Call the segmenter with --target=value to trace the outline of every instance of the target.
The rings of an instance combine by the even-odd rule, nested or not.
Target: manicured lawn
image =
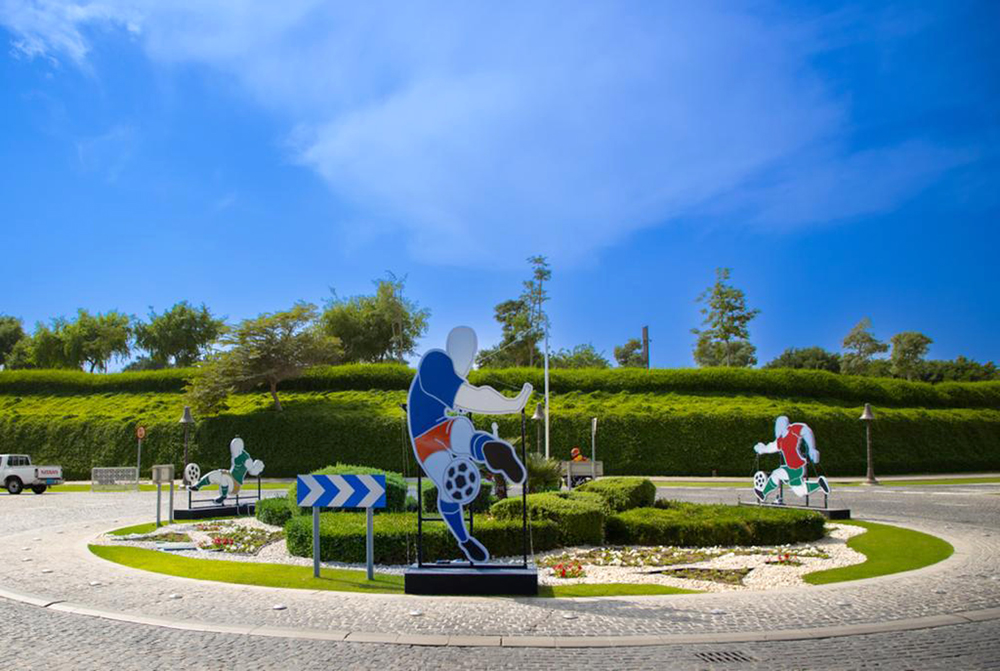
[[[970,477],[966,478],[932,479],[891,480],[881,481],[884,486],[911,486],[934,485],[956,485],[979,484],[1000,484],[1000,478],[996,477]]]
[[[313,576],[312,567],[240,562],[183,557],[159,551],[139,548],[89,545],[89,549],[98,557],[131,567],[163,574],[184,577],[195,576],[199,579],[241,584],[288,588],[353,592],[398,594],[403,592],[403,576],[376,574],[374,581],[368,581],[364,571],[339,569],[322,569],[320,579]],[[605,584],[571,585],[550,587],[540,586],[539,597],[587,597],[662,594],[690,594],[698,591],[655,585],[610,583]],[[153,525],[138,525],[117,531],[121,533],[135,533],[147,530]]]
[[[155,522],[150,522],[117,529],[109,532],[110,535],[123,536],[133,534],[144,534],[152,532],[157,529]]]
[[[812,584],[821,584],[862,579],[922,568],[946,559],[954,552],[954,548],[944,540],[925,533],[888,525],[857,521],[837,522],[864,527],[868,532],[851,538],[847,543],[849,547],[865,555],[868,559],[860,564],[810,573],[803,576],[803,580]]]
[[[135,568],[168,575],[231,583],[286,588],[354,592],[399,594],[403,592],[403,576],[376,574],[374,581],[368,581],[364,571],[336,569],[321,569],[321,578],[314,578],[312,566],[297,566],[202,559],[172,555],[161,551],[129,547],[100,546],[90,545],[90,550],[97,556],[110,561]]]
[[[65,484],[52,486],[49,491],[56,492],[90,492],[92,487],[88,484],[75,484]],[[288,489],[292,483],[283,483],[269,482],[261,484],[261,489],[273,490],[274,489]],[[140,491],[156,491],[156,485],[154,484],[140,484]],[[251,485],[247,484],[243,490],[248,494],[253,494],[256,490],[256,484]],[[202,492],[219,490],[217,485],[208,485],[199,490]],[[118,493],[118,491],[134,491],[134,489],[123,490],[104,492],[97,493]],[[164,491],[169,488],[164,484]],[[180,491],[176,486],[175,491]]]

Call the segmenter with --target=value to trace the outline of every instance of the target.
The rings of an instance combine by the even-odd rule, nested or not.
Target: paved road
[[[439,648],[281,639],[179,631],[77,616],[4,601],[0,627],[1,668],[122,668],[220,669],[248,663],[260,668],[413,668],[419,664],[440,668],[504,668],[811,669],[816,668],[959,669],[1000,668],[1000,622],[993,621],[906,632],[805,641],[596,649]],[[560,634],[728,631],[837,623],[921,615],[1000,605],[998,545],[1000,526],[1000,490],[997,486],[869,489],[846,488],[837,496],[861,517],[903,523],[949,536],[963,548],[964,555],[950,561],[946,569],[870,583],[815,591],[817,602],[828,608],[789,614],[782,609],[798,596],[761,596],[758,617],[748,595],[736,600],[707,595],[686,598],[560,602],[501,601],[519,622],[501,616],[498,626],[513,631]],[[41,563],[50,558],[35,554],[31,562],[17,563],[36,537],[49,549],[89,524],[89,532],[152,506],[149,496],[129,495],[0,496],[0,514],[8,540],[1,554],[0,585],[37,592]],[[320,627],[332,625],[331,617],[294,604],[280,615],[260,610],[232,612],[234,594],[204,593],[192,587],[174,608],[197,603],[199,612],[214,598],[205,620],[226,621],[226,617],[286,618],[279,623]],[[410,632],[462,629],[466,616],[484,609],[482,600],[436,600],[425,618],[400,620]],[[343,621],[351,609],[367,630],[398,625],[393,600],[384,599],[371,609],[370,602],[335,597],[322,604]],[[661,489],[661,496],[705,501],[735,500],[735,490]],[[74,594],[115,600],[116,591],[127,597],[133,579],[94,589],[79,578]],[[567,608],[579,616],[575,621],[554,617]],[[51,557],[74,552],[73,548],[62,548]],[[238,599],[257,600],[244,589]],[[533,614],[528,630],[524,614]],[[100,564],[80,564],[99,571]],[[454,616],[442,613],[454,605]],[[612,630],[591,630],[608,624]],[[337,607],[344,600],[352,607]]]

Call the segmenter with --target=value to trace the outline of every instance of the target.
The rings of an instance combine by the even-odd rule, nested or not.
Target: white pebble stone
[[[422,611],[418,610],[411,610],[410,612],[409,610],[409,615],[413,617],[418,617],[423,615]]]
[[[49,574],[53,572],[53,570],[51,569],[43,569],[41,572],[44,574]]]
[[[31,548],[26,546],[21,548],[22,551],[29,551],[30,549]]]
[[[934,590],[934,593],[937,594],[942,595],[948,593],[944,590]]]
[[[91,586],[100,586],[102,582],[98,581],[90,581],[89,584]]]
[[[577,619],[577,615],[572,613],[564,613],[562,618],[569,620]]]
[[[721,609],[713,609],[709,612],[713,615],[718,615],[725,614],[725,611]]]
[[[284,610],[288,607],[282,604],[277,604],[273,606],[272,605],[272,609],[276,611],[280,611]]]
[[[30,557],[29,557],[22,558],[21,562],[28,562],[32,560]]]
[[[33,538],[33,541],[40,541],[43,539],[39,538]]]
[[[174,600],[183,598],[182,597],[182,595],[174,593],[168,596],[168,598]]]

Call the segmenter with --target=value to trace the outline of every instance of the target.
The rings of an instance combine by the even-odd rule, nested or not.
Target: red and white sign
[[[136,435],[139,440],[143,440],[146,435],[146,431],[145,427],[141,426],[136,426]]]

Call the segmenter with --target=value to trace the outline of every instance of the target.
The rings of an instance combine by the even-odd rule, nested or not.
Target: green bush
[[[589,545],[599,545],[603,542],[605,513],[603,505],[595,501],[559,493],[539,493],[527,495],[528,516],[532,521],[541,520],[551,520],[557,524],[560,544],[564,546]],[[522,497],[512,497],[495,503],[491,508],[491,514],[498,520],[521,521],[523,513]]]
[[[603,497],[612,512],[619,512],[631,509],[652,506],[656,497],[656,488],[650,480],[642,478],[626,477],[609,477],[587,482],[576,489],[582,492],[588,492],[597,494]]]
[[[555,459],[547,459],[541,454],[534,452],[528,452],[526,467],[528,472],[527,485],[531,493],[557,491],[561,488],[562,478],[561,463]]]
[[[365,561],[365,542],[366,534],[365,515],[356,513],[336,514],[325,513],[320,516],[320,556],[323,561],[361,563]],[[387,513],[375,516],[373,525],[375,562],[382,564],[408,564],[416,561],[417,515],[402,513]],[[484,518],[475,520],[474,535],[491,553],[492,557],[519,556],[522,551],[522,527],[520,521],[496,520]],[[426,523],[423,527],[424,562],[432,562],[439,559],[465,559],[457,544],[444,524]],[[312,557],[312,521],[310,517],[298,516],[292,518],[286,525],[287,546],[291,554],[304,557]],[[555,523],[548,521],[540,520],[531,524],[531,540],[534,551],[542,551],[558,547],[558,533]]]
[[[612,515],[606,521],[606,535],[609,543],[635,545],[666,545],[690,547],[779,545],[813,541],[823,537],[825,520],[819,513],[799,510],[787,510],[750,506],[744,507],[679,503],[670,503],[651,508],[638,508]]]
[[[286,497],[272,497],[263,499],[257,502],[255,509],[255,515],[258,520],[265,524],[276,526],[284,526],[287,521],[298,512],[297,506],[292,505]]]
[[[481,485],[480,491],[478,495],[466,509],[478,513],[484,513],[489,511],[491,505],[496,499],[493,495],[493,483],[483,479]],[[438,513],[437,505],[438,491],[435,485],[425,478],[422,488],[423,508],[425,513]]]
[[[373,475],[384,474],[386,478],[386,507],[375,512],[402,512],[406,510],[407,484],[403,476],[399,473],[363,466],[338,463],[337,464],[312,471],[309,475]],[[290,505],[297,508],[297,482],[288,489],[287,499]],[[356,512],[364,509],[348,508],[331,509],[335,512]],[[311,508],[303,507],[298,510],[303,514],[311,514]]]

